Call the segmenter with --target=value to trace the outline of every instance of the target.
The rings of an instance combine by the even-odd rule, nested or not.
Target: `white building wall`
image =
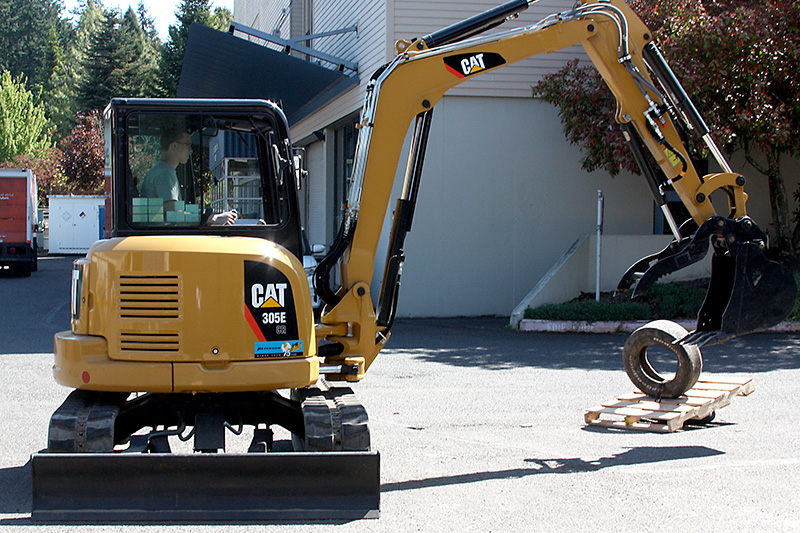
[[[404,316],[508,315],[535,284],[580,235],[595,232],[597,189],[604,190],[606,234],[653,234],[653,206],[648,187],[640,176],[621,175],[613,179],[603,172],[587,173],[580,168],[578,149],[564,142],[556,108],[532,99],[512,99],[480,97],[446,97],[436,108],[412,232],[408,234],[398,315]],[[384,242],[378,254],[378,271],[371,290],[376,294],[386,251]]]
[[[316,39],[313,44],[315,49],[358,64],[359,85],[292,127],[292,135],[297,140],[302,140],[347,115],[360,109],[363,103],[364,91],[371,75],[391,58],[386,52],[387,29],[387,4],[390,8],[391,0],[364,0],[357,2],[340,1],[316,2],[314,14],[314,32],[317,33],[357,26],[357,33],[349,33],[338,36]]]
[[[272,33],[275,28],[277,22],[280,18],[282,9],[286,8],[291,2],[291,0],[234,0],[234,21],[267,33]],[[288,16],[283,25],[279,28],[280,34],[283,38],[287,38],[289,34],[288,29],[288,25],[289,21]],[[250,40],[256,40],[251,37]]]
[[[394,57],[396,40],[423,36],[473,15],[496,6],[498,2],[491,0],[444,1],[428,2],[417,0],[333,0],[314,3],[313,16],[315,33],[357,26],[359,32],[314,40],[313,47],[318,50],[358,64],[359,85],[292,127],[292,137],[300,142],[339,119],[361,108],[366,84],[374,71]],[[537,57],[474,78],[449,92],[453,95],[531,97],[531,88],[544,74],[558,70],[566,60],[576,56],[585,57],[579,46]],[[236,0],[234,13],[235,21],[250,25],[256,21],[262,26],[258,29],[271,32],[283,9],[292,0]],[[549,14],[569,9],[573,4],[573,0],[540,0],[518,18],[502,26],[502,30],[533,24]]]
[[[747,178],[745,190],[749,196],[747,204],[748,215],[752,217],[769,235],[774,236],[774,226],[772,222],[772,217],[770,204],[768,180],[766,176],[757,171],[745,161],[743,153],[739,152],[730,157],[730,161],[733,172],[740,173]],[[781,158],[781,168],[785,183],[786,191],[790,210],[798,209],[798,202],[792,197],[800,183],[800,160],[786,156]],[[724,213],[724,195],[718,192],[713,199],[718,211]],[[763,166],[766,167],[765,157],[756,156],[756,160]],[[712,168],[710,172],[715,172],[720,170]]]

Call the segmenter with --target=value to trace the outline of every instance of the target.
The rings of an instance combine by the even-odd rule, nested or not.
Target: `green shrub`
[[[794,308],[790,314],[787,318],[787,320],[792,321],[800,321],[800,298],[798,298],[795,303]],[[794,276],[795,283],[798,288],[800,288],[800,275],[795,271]]]
[[[649,318],[651,313],[650,307],[646,304],[634,302],[614,303],[584,299],[585,300],[575,300],[561,304],[548,304],[532,309],[526,309],[525,318],[551,320],[583,320],[591,322],[602,321],[631,320],[644,320]]]
[[[695,318],[705,298],[705,288],[701,288],[697,283],[675,282],[667,284],[656,284],[643,296],[643,300],[649,305],[656,316],[663,318]]]
[[[594,295],[584,294],[574,300],[561,304],[547,304],[533,309],[527,308],[525,318],[549,320],[582,320],[591,322],[608,321],[671,319],[694,319],[704,301],[706,281],[699,282],[675,282],[667,284],[655,284],[650,290],[635,301],[631,301],[629,293],[625,294],[603,293],[599,302],[594,300]]]
[[[604,321],[645,320],[666,319],[670,320],[683,319],[695,319],[704,300],[708,280],[656,284],[646,293],[634,301],[630,300],[630,294],[602,293],[600,303],[594,300],[595,294],[583,294],[577,299],[561,304],[547,304],[533,309],[529,307],[525,313],[525,318],[551,320],[582,320],[591,322]],[[800,299],[798,299],[792,312],[786,319],[792,321],[800,321]],[[794,273],[795,283],[800,289],[800,273]]]

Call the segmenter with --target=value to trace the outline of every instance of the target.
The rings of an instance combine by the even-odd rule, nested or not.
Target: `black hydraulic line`
[[[459,41],[476,35],[500,25],[509,18],[514,16],[528,8],[528,0],[513,0],[437,31],[422,38],[428,48],[431,48]]]
[[[385,328],[383,332],[384,337],[392,325],[395,318],[404,258],[404,247],[406,236],[411,229],[418,193],[432,118],[432,109],[418,115],[416,122],[403,197],[398,200],[393,220],[388,253],[378,302],[376,323],[380,326]]]
[[[406,234],[409,230],[414,208],[414,204],[410,200],[398,199],[394,217],[391,235],[390,248],[385,268],[378,305],[376,323],[387,330],[391,327],[395,315],[398,298],[403,265],[405,258],[403,251]]]
[[[667,91],[667,96],[672,100],[674,105],[679,108],[690,122],[699,137],[703,137],[709,134],[709,129],[703,118],[699,113],[658,48],[652,41],[643,47],[643,55],[646,62],[659,81]]]
[[[433,110],[431,109],[418,115],[418,123],[417,121],[418,135],[414,136],[412,147],[411,164],[407,187],[408,187],[406,198],[411,202],[412,207],[405,230],[410,232],[413,218],[413,206],[415,206],[417,201],[420,180],[422,173],[432,119]]]
[[[676,181],[684,176],[688,170],[688,162],[686,158],[676,149],[672,145],[665,140],[663,143],[665,147],[669,150],[680,160],[682,169],[680,175],[672,180],[673,182]],[[704,179],[700,178],[702,184],[703,180]]]
[[[647,183],[650,188],[654,198],[659,207],[666,205],[666,199],[660,188],[660,181],[655,170],[647,158],[647,154],[641,139],[635,127],[630,123],[621,124],[621,128],[625,134],[626,141]]]
[[[347,219],[343,220],[338,234],[329,252],[320,261],[315,271],[313,280],[316,292],[323,302],[330,306],[335,306],[341,299],[331,287],[330,278],[331,271],[341,258],[352,240],[356,225],[355,220],[347,228]]]

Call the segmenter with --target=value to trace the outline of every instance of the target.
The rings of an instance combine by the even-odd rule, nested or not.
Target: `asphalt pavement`
[[[46,257],[29,279],[0,275],[0,382],[0,531],[120,531],[475,532],[583,531],[600,532],[700,531],[705,532],[800,531],[800,336],[793,334],[755,334],[704,349],[704,377],[753,377],[756,391],[719,410],[712,424],[663,434],[585,427],[584,410],[634,389],[622,368],[621,351],[626,335],[523,333],[505,330],[506,318],[399,319],[388,345],[355,390],[370,414],[373,446],[381,452],[381,517],[376,520],[333,522],[217,524],[41,524],[30,521],[31,497],[29,455],[45,447],[48,418],[69,392],[52,380],[52,334],[69,326],[70,257]]]

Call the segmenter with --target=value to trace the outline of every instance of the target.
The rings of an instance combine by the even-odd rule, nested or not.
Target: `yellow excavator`
[[[72,269],[72,329],[55,335],[55,381],[74,390],[51,417],[47,451],[33,455],[34,519],[174,519],[349,518],[377,515],[379,502],[379,456],[371,447],[367,414],[350,387],[333,385],[360,381],[389,339],[396,311],[406,236],[411,227],[434,106],[449,89],[469,79],[527,58],[580,43],[617,100],[616,118],[675,237],[667,248],[634,264],[619,284],[641,294],[660,277],[700,260],[712,249],[712,278],[694,333],[656,326],[635,338],[624,359],[633,381],[660,394],[680,395],[697,379],[701,364],[698,346],[770,327],[790,313],[797,292],[790,271],[768,257],[767,236],[746,213],[745,177],[732,171],[701,117],[652,40],[650,32],[623,0],[587,0],[530,26],[486,34],[536,1],[514,0],[425,37],[397,43],[397,56],[371,76],[366,92],[349,195],[338,237],[314,273],[314,288],[325,304],[317,324],[302,260],[302,234],[296,187],[303,171],[292,151],[285,114],[271,102],[243,100],[114,99],[106,111],[106,147],[112,168],[110,229]],[[414,131],[402,196],[397,200],[380,293],[370,294],[374,261],[406,133],[413,121]],[[646,349],[654,343],[669,344],[679,359],[676,378],[665,381],[647,360]],[[700,176],[683,141],[691,135],[703,140],[722,171]],[[225,453],[227,432],[237,433],[253,428],[247,453]],[[679,226],[664,201],[670,189],[679,196],[692,219]],[[273,437],[278,425],[291,436],[290,450]],[[710,199],[719,190],[728,202],[719,214]]]

